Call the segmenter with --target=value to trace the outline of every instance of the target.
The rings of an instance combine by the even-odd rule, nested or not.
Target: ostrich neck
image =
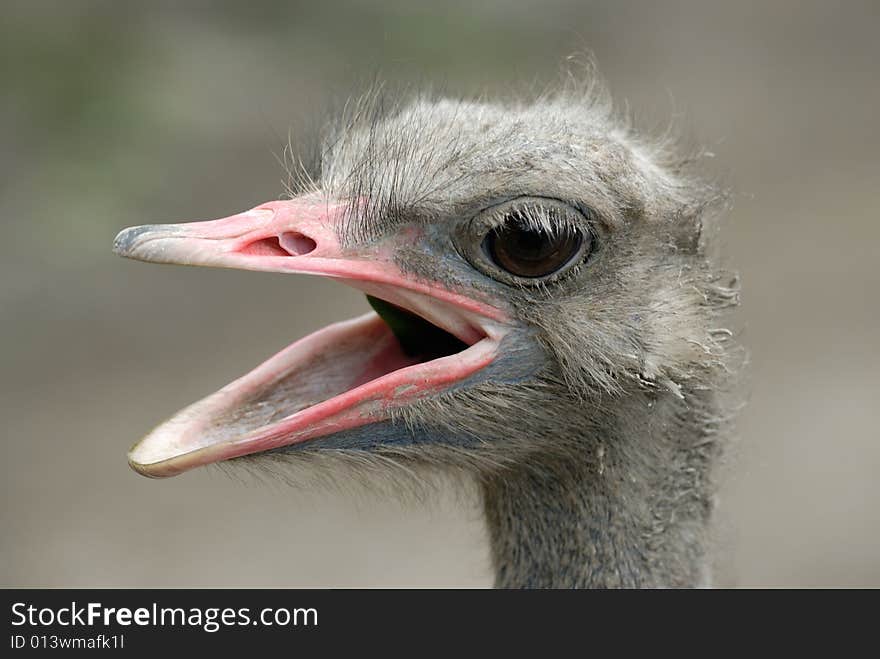
[[[670,395],[653,398],[640,394],[629,397],[616,413],[603,421],[600,430],[568,437],[566,454],[544,455],[539,451],[519,465],[484,479],[482,485],[497,587],[679,587],[704,585],[708,579],[703,552],[712,498],[710,473],[717,445],[712,400],[691,393],[684,402]],[[590,412],[578,409],[573,416]]]

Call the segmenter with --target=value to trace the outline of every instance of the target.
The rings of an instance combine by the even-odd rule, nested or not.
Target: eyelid
[[[473,222],[488,232],[501,227],[509,216],[523,210],[530,208],[560,209],[563,219],[554,223],[550,221],[538,227],[552,234],[556,232],[561,228],[568,229],[586,236],[590,233],[590,217],[578,208],[556,198],[533,196],[524,196],[507,200],[485,208],[475,215]],[[581,216],[585,226],[581,226],[579,222],[568,219],[575,213]]]

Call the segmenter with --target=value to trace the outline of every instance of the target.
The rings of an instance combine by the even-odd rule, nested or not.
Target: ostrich
[[[290,196],[220,220],[126,228],[113,247],[122,256],[145,261],[317,275],[336,279],[365,293],[376,312],[333,324],[295,342],[243,377],[181,411],[142,439],[128,454],[131,467],[148,477],[165,477],[217,461],[270,459],[305,465],[330,460],[335,470],[371,468],[409,474],[422,465],[471,475],[481,494],[497,587],[688,587],[708,584],[708,531],[714,496],[713,465],[719,461],[728,415],[723,401],[736,345],[717,320],[737,299],[736,279],[716,265],[712,224],[724,196],[689,173],[693,159],[676,157],[668,141],[641,138],[616,115],[604,86],[572,83],[524,102],[461,101],[421,96],[388,109],[375,94],[351,106],[322,144],[318,174],[302,178]]]

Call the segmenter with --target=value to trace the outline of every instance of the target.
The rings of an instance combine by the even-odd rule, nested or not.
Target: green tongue
[[[424,358],[428,360],[456,353],[466,349],[467,345],[447,332],[414,314],[381,299],[366,295],[368,302],[376,312],[390,328],[399,342],[403,351],[407,356]]]

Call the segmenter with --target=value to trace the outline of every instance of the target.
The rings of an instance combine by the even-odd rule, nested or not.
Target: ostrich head
[[[524,104],[421,99],[382,113],[375,102],[359,103],[323,147],[319,176],[307,180],[292,197],[219,220],[128,228],[115,239],[117,254],[147,261],[329,276],[365,292],[377,312],[329,326],[297,341],[249,373],[175,415],[144,438],[130,452],[131,467],[149,477],[169,476],[213,462],[267,454],[302,463],[327,456],[356,465],[450,465],[471,470],[482,485],[499,585],[637,585],[697,583],[701,580],[704,532],[712,493],[710,475],[721,413],[714,393],[725,372],[727,331],[718,328],[716,315],[734,300],[735,292],[707,256],[706,212],[714,193],[688,176],[663,145],[642,140],[614,118],[604,92],[565,89]]]

